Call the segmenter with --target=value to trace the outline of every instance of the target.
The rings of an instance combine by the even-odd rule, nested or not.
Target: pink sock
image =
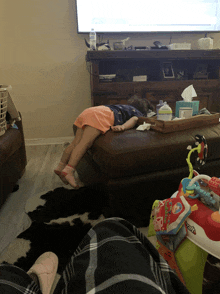
[[[65,173],[65,175],[68,174],[72,173],[73,174],[75,170],[71,165],[67,164],[63,170],[62,169],[62,173]]]
[[[71,186],[75,188],[79,188],[79,187],[74,176],[75,169],[70,165],[68,164],[63,170],[61,174],[62,175],[64,176],[67,181],[68,181]]]

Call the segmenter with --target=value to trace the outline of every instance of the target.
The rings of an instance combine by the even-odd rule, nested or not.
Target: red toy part
[[[155,231],[159,234],[168,234],[175,235],[179,230],[183,224],[186,218],[190,215],[191,211],[191,207],[190,206],[186,200],[185,197],[181,196],[183,197],[169,198],[160,202],[157,208],[157,213],[156,217],[154,221],[154,227]]]
[[[220,223],[216,222],[212,217],[213,211],[207,207],[200,201],[197,199],[195,199],[185,198],[192,207],[195,203],[198,207],[198,210],[192,212],[189,217],[192,220],[201,227],[202,227],[205,232],[206,235],[210,240],[215,241],[220,241]]]
[[[200,135],[196,135],[195,138],[197,142],[196,145],[198,145],[198,150],[197,148],[198,153],[197,164],[199,164],[198,169],[199,167],[200,166],[201,166],[205,164],[207,156],[208,148],[207,143],[205,137]]]
[[[205,145],[203,141],[201,144],[200,142],[201,148],[201,150],[199,154],[198,152],[198,156],[200,160],[204,159],[204,145]]]
[[[208,185],[211,190],[216,194],[219,196],[220,196],[220,179],[215,177],[212,177],[210,181],[209,179]]]

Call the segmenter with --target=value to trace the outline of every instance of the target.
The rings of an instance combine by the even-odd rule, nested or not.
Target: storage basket
[[[5,132],[7,128],[6,116],[7,110],[7,103],[8,95],[7,86],[3,85],[0,85],[0,136],[2,136]]]

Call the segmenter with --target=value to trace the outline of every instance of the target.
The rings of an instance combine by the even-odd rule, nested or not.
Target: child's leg
[[[65,165],[68,163],[72,152],[75,147],[80,141],[82,137],[83,131],[81,128],[77,128],[76,134],[74,140],[70,143],[72,144],[68,145],[66,149],[65,149],[61,159],[61,162],[65,163]]]
[[[64,169],[68,162],[70,158],[72,151],[75,147],[80,141],[82,136],[83,130],[79,128],[77,128],[76,134],[74,139],[71,143],[71,144],[67,146],[67,147],[64,151],[60,162],[57,167],[54,171],[61,179],[65,184],[69,184],[67,180],[65,180],[65,178],[61,173],[63,169]]]
[[[79,162],[88,149],[92,146],[94,141],[101,133],[101,131],[95,128],[88,126],[87,125],[84,129],[81,140],[80,141],[75,147],[72,152],[68,164],[62,172],[62,175],[64,175],[66,180],[68,181],[71,186],[76,188],[77,186],[76,180],[75,180],[74,176],[74,172]]]

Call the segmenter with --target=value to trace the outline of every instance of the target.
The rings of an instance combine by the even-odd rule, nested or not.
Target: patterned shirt
[[[110,108],[114,113],[114,126],[118,125],[122,125],[132,117],[135,116],[139,117],[143,117],[144,116],[143,113],[142,113],[134,107],[130,105],[125,105],[120,104],[116,105],[105,105],[105,106]]]

